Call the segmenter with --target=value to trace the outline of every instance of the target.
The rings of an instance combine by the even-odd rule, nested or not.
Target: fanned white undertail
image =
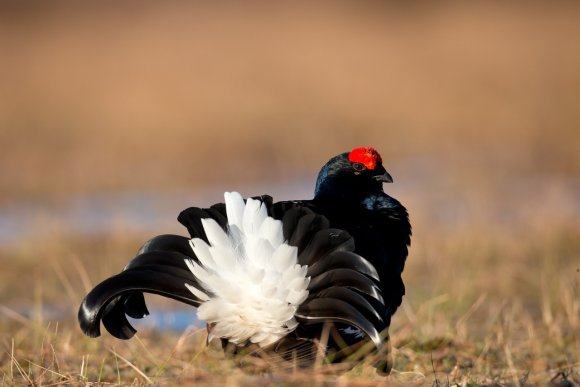
[[[187,259],[187,265],[198,281],[202,289],[186,284],[187,288],[197,297],[204,302],[198,307],[198,318],[212,325],[209,340],[215,337],[225,338],[236,344],[242,344],[249,341],[263,347],[273,343],[294,330],[298,324],[294,316],[299,305],[305,301],[308,296],[307,287],[311,278],[306,277],[307,267],[297,264],[297,248],[284,242],[282,223],[268,216],[265,205],[259,200],[249,199],[245,202],[238,192],[226,192],[224,196],[228,221],[227,233],[212,219],[203,219],[202,222],[209,244],[199,238],[190,239],[190,244],[200,263]]]

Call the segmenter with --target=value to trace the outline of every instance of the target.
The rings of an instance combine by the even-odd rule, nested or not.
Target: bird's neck
[[[335,185],[337,184],[323,184],[325,183],[317,185],[314,200],[321,203],[349,206],[357,206],[363,203],[369,196],[385,195],[381,187],[364,187],[367,189],[360,189],[360,187],[349,184]]]

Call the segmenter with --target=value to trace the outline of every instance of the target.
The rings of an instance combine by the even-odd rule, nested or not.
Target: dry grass
[[[408,291],[403,307],[396,315],[391,331],[395,349],[395,367],[389,381],[393,383],[441,384],[515,384],[525,381],[532,384],[578,382],[580,378],[580,301],[579,271],[580,231],[574,219],[521,209],[515,220],[506,224],[484,215],[489,211],[483,204],[460,225],[438,223],[428,210],[439,203],[433,199],[418,201],[423,195],[417,192],[407,198],[414,215],[415,237],[405,275]],[[98,340],[83,337],[75,322],[76,307],[91,285],[120,269],[149,235],[136,236],[113,232],[98,238],[84,238],[55,233],[4,253],[3,259],[11,263],[3,278],[0,304],[5,305],[0,312],[3,381],[7,384],[29,382],[36,384],[100,382],[127,384],[178,384],[187,382],[241,384],[309,384],[314,380],[321,384],[372,385],[380,380],[370,367],[359,367],[341,377],[320,371],[314,374],[245,374],[225,358],[218,347],[205,347],[205,331],[186,331],[181,335],[171,332],[142,331],[137,339],[126,342],[114,340],[106,334]],[[161,307],[176,307],[154,297],[153,303]],[[24,317],[19,311],[22,306],[33,306]],[[545,205],[555,208],[545,194]],[[524,209],[528,204],[519,198]]]
[[[578,264],[579,237],[561,229],[547,240],[538,236],[523,244],[515,244],[507,238],[498,238],[483,245],[480,238],[469,238],[462,241],[443,241],[432,234],[419,240],[409,259],[406,276],[409,291],[402,309],[397,313],[391,330],[395,352],[395,366],[389,381],[393,383],[440,384],[516,384],[524,381],[533,384],[580,382],[580,304]],[[218,346],[205,346],[205,330],[186,330],[183,334],[145,330],[131,341],[117,341],[106,334],[98,339],[89,339],[82,335],[75,322],[76,307],[89,285],[122,267],[136,245],[134,240],[111,236],[99,242],[74,240],[62,235],[59,243],[44,249],[42,261],[36,261],[23,252],[11,257],[27,263],[17,274],[35,277],[21,288],[18,279],[4,278],[18,300],[5,293],[1,313],[2,377],[5,384],[27,383],[41,385],[94,382],[144,385],[149,383],[178,384],[189,382],[251,385],[276,384],[340,384],[371,385],[381,380],[370,366],[358,367],[344,375],[334,375],[323,368],[312,374],[298,373],[246,374],[226,359]],[[18,309],[28,298],[34,307],[23,315]],[[163,308],[177,306],[153,297],[153,304]],[[56,314],[45,306],[61,307]]]
[[[330,155],[360,145],[376,145],[397,182],[386,189],[410,208],[415,235],[404,278],[409,292],[391,327],[396,364],[389,381],[394,384],[580,384],[580,108],[580,56],[576,46],[580,37],[579,8],[575,3],[479,4],[399,5],[359,4],[268,6],[261,4],[214,6],[199,3],[90,6],[65,3],[38,4],[5,2],[0,13],[0,143],[0,233],[6,213],[24,207],[33,212],[32,237],[0,246],[0,383],[5,385],[114,384],[180,384],[187,383],[241,385],[373,385],[382,381],[369,366],[360,366],[344,375],[330,375],[324,367],[313,374],[298,373],[248,374],[238,369],[215,347],[206,348],[204,331],[164,332],[143,330],[136,339],[124,342],[105,336],[97,340],[84,337],[76,325],[76,309],[89,287],[122,268],[150,233],[128,229],[111,219],[111,229],[99,235],[82,235],[67,227],[66,218],[58,212],[79,197],[114,192],[149,192],[158,197],[185,191],[198,198],[204,192],[240,189],[250,196],[260,185],[286,199],[283,182],[311,186],[317,169]],[[176,307],[161,300],[151,300],[160,307]],[[159,226],[155,233],[179,231]]]

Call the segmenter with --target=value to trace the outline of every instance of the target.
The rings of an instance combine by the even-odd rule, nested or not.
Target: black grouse
[[[321,351],[328,362],[354,364],[367,354],[379,372],[388,374],[392,365],[388,332],[391,318],[401,303],[405,288],[401,277],[410,244],[411,228],[406,210],[398,201],[384,193],[382,184],[393,180],[383,166],[380,154],[373,147],[361,147],[335,156],[322,167],[317,179],[314,199],[276,202],[266,195],[245,200],[237,193],[225,193],[225,202],[206,208],[187,208],[177,218],[186,228],[191,236],[160,235],[145,243],[122,272],[101,282],[82,301],[78,315],[80,325],[86,336],[100,336],[100,322],[115,338],[130,339],[136,331],[126,317],[141,318],[149,314],[143,293],[158,294],[197,307],[198,317],[207,323],[208,339],[220,338],[225,351],[239,359],[253,359],[251,355],[270,356],[274,360],[269,364],[285,364],[289,367],[309,367]]]

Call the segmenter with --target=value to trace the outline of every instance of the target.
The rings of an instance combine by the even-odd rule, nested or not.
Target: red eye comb
[[[372,170],[377,166],[375,165],[382,163],[382,159],[380,155],[375,148],[371,147],[361,147],[353,149],[348,156],[349,161],[353,162],[357,162],[363,164],[367,169]]]

